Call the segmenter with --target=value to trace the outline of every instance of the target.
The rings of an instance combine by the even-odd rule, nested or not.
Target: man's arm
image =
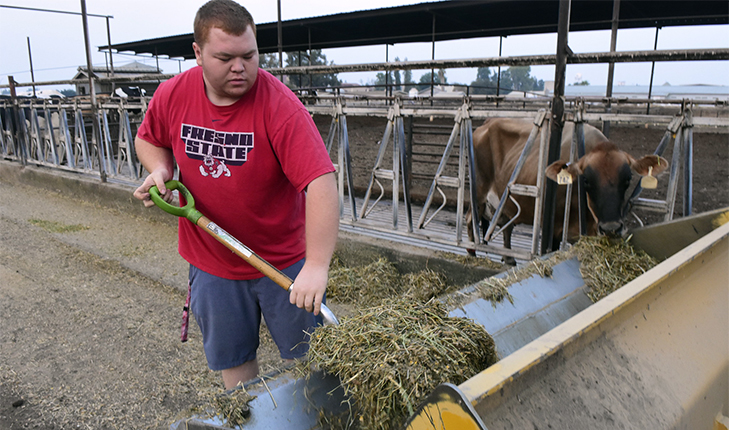
[[[306,206],[306,259],[305,264],[295,281],[290,297],[290,302],[298,307],[318,315],[327,284],[329,266],[337,240],[339,227],[339,210],[335,177],[333,173],[327,173],[313,180],[307,187]]]
[[[154,184],[158,187],[160,194],[166,201],[172,202],[173,193],[167,193],[164,183],[172,179],[174,171],[174,159],[172,151],[166,148],[158,147],[138,137],[135,140],[135,147],[138,158],[147,171],[151,172],[145,179],[142,185],[133,192],[134,197],[143,201],[145,207],[150,207],[154,205],[149,196],[149,190]]]

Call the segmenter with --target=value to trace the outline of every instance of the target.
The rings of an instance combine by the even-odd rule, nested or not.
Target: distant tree
[[[412,70],[407,69],[409,70],[405,70],[403,74],[403,78],[404,90],[407,91],[415,87],[412,75]],[[407,57],[406,57],[404,61],[407,61]]]
[[[446,73],[444,69],[439,69],[433,77],[432,81],[435,85],[439,85],[448,84],[447,80]],[[417,87],[420,90],[422,90],[430,87],[431,83],[432,72],[428,72],[420,77],[419,84]]]
[[[497,76],[494,72],[493,77],[490,69],[486,67],[478,67],[477,73],[476,80],[472,81],[470,85],[472,86],[471,93],[474,94],[487,94],[489,95],[496,94],[496,84]]]
[[[543,90],[544,86],[544,82],[542,80],[538,80],[530,75],[530,66],[514,66],[508,68],[506,72],[508,73],[511,80],[510,88],[514,90],[521,91]]]
[[[259,66],[264,69],[277,68],[279,67],[279,59],[277,53],[268,53],[266,54],[261,54],[259,57]]]
[[[65,89],[58,91],[62,94],[67,97],[72,97],[76,96],[76,91],[73,89]]]
[[[339,80],[337,74],[313,74],[309,75],[302,75],[292,76],[288,84],[294,88],[311,87],[334,87],[342,84]],[[289,67],[325,65],[333,65],[334,62],[327,63],[327,59],[320,49],[310,50],[310,55],[299,51],[290,53],[286,53],[285,67]]]
[[[539,91],[544,89],[544,80],[538,80],[530,75],[530,66],[512,66],[505,70],[502,70],[500,76],[496,72],[492,73],[491,69],[483,67],[478,68],[476,80],[470,84],[476,88],[471,89],[474,94],[497,94],[496,88],[499,87],[499,93],[503,94],[512,90],[523,91]]]
[[[577,86],[588,86],[590,85],[589,81],[585,80],[578,82],[576,82],[572,85]]]
[[[400,75],[396,72],[390,71],[388,72],[381,72],[377,73],[373,84],[374,84],[376,90],[385,90],[386,84],[393,85],[395,78],[395,74]],[[399,76],[398,79],[399,81]]]

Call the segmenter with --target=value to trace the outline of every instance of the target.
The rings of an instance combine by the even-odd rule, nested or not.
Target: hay
[[[61,233],[76,232],[90,229],[90,227],[85,225],[75,224],[71,225],[63,223],[53,221],[38,219],[28,219],[28,222],[46,230],[53,233]]]
[[[344,303],[354,303],[365,306],[373,306],[384,300],[397,297],[407,297],[419,302],[423,302],[456,288],[447,284],[445,276],[429,269],[418,272],[401,275],[395,266],[385,258],[381,258],[370,264],[358,267],[344,267],[336,257],[329,271],[329,279],[327,289],[327,297],[337,302]]]
[[[334,258],[329,271],[329,278],[327,288],[327,297],[338,302],[347,303],[357,303],[368,305],[383,298],[396,296],[401,290],[400,275],[394,265],[384,258],[380,258],[376,261],[365,266],[357,267],[346,267],[342,265],[338,258]]]
[[[554,252],[548,259],[536,259],[527,264],[506,272],[503,276],[487,278],[476,284],[473,292],[449,297],[445,301],[450,308],[456,308],[472,300],[475,295],[491,302],[493,306],[508,299],[513,305],[513,299],[507,290],[513,285],[533,276],[548,277],[552,275],[552,267],[576,256],[580,264],[580,272],[588,289],[588,296],[593,303],[597,301],[641,275],[657,264],[657,261],[644,252],[633,248],[628,241],[600,236],[582,236],[576,244],[567,250]]]
[[[221,391],[212,396],[211,402],[212,410],[207,411],[209,418],[218,418],[222,419],[224,424],[233,428],[243,424],[250,418],[250,410],[248,404],[256,397],[251,395],[243,387],[239,387],[232,391]]]
[[[588,296],[594,303],[641,275],[657,264],[657,260],[640,250],[636,250],[627,242],[620,239],[611,239],[607,237],[582,237],[570,251],[580,262],[580,272],[586,284],[589,288]]]
[[[438,251],[437,255],[442,258],[448,260],[455,261],[467,267],[478,267],[498,271],[503,270],[506,266],[502,263],[494,261],[488,258],[477,257],[468,255],[461,255],[449,252],[442,251]]]
[[[342,319],[340,326],[317,327],[311,338],[309,357],[312,365],[339,377],[350,402],[351,412],[349,420],[324,416],[323,427],[336,429],[347,428],[382,429],[399,428],[407,417],[412,415],[419,402],[443,382],[460,383],[497,361],[493,339],[482,327],[466,319],[448,317],[444,306],[434,300],[419,305],[403,298],[381,302],[380,306],[360,310],[356,316]],[[303,364],[299,369],[302,373],[309,374],[311,367]]]

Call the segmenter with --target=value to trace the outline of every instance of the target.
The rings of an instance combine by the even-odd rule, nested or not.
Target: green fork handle
[[[187,188],[180,182],[175,180],[171,180],[164,183],[168,191],[178,190],[187,202],[185,206],[181,207],[175,206],[170,204],[161,197],[157,186],[152,186],[149,190],[151,200],[160,208],[166,212],[179,217],[184,217],[191,221],[193,224],[197,224],[199,219],[203,216],[202,213],[196,210],[194,198]]]

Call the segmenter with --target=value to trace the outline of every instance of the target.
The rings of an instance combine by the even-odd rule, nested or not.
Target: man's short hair
[[[216,27],[231,35],[239,35],[245,32],[246,28],[250,25],[255,38],[256,34],[256,27],[252,17],[245,7],[232,0],[210,0],[202,6],[197,12],[194,22],[194,40],[199,46],[203,46],[207,39],[211,28]]]

